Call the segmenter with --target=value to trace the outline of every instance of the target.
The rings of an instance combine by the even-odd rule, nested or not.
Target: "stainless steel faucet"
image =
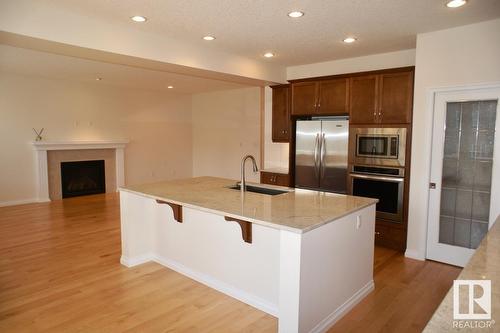
[[[258,172],[258,169],[257,164],[255,158],[251,155],[245,155],[247,156],[243,157],[241,164],[241,181],[240,185],[241,193],[243,194],[246,190],[245,170],[245,164],[247,159],[251,159],[253,163],[253,172]]]

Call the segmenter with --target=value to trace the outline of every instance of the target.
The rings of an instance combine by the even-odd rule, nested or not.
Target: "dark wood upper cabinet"
[[[348,79],[335,79],[331,80],[292,83],[292,115],[346,115],[348,112],[348,94],[349,92]]]
[[[290,85],[280,85],[278,86],[272,86],[272,142],[289,142],[290,134]]]
[[[384,73],[376,75],[370,75],[354,77],[350,78],[350,123],[355,124],[406,124],[411,122],[413,95],[413,71],[400,71],[392,73]]]
[[[350,118],[349,120],[350,124],[368,124],[376,122],[377,114],[377,102],[378,80],[377,74],[364,76],[354,77],[350,78],[350,95],[349,112]]]
[[[381,123],[389,124],[398,123],[410,123],[411,119],[413,98],[413,71],[408,72],[381,74],[379,77],[380,86],[378,120]]]
[[[361,73],[345,74],[327,77],[310,78],[292,81],[290,87],[290,114],[294,116],[312,116],[349,115],[351,124],[377,125],[382,124],[410,124],[412,119],[414,67],[406,67]],[[281,134],[273,132],[273,139]],[[275,140],[282,143],[283,138]]]
[[[335,80],[322,81],[318,82],[319,86],[318,92],[319,96],[318,100],[319,100],[316,112],[323,115],[345,115],[349,112],[348,108],[349,96],[349,90],[348,79],[333,79]]]
[[[318,92],[318,86],[316,82],[301,82],[292,84],[292,106],[291,113],[294,115],[308,115],[315,114],[318,101],[317,96]]]

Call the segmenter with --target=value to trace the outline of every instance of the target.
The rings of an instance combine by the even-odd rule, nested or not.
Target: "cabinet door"
[[[348,94],[349,88],[348,83],[348,79],[337,79],[333,80],[323,81],[319,82],[319,101],[317,111],[317,113],[324,115],[345,115],[349,113],[348,106]]]
[[[404,72],[402,73],[382,74],[379,79],[380,87],[380,91],[378,117],[380,122],[388,124],[406,123],[410,123],[411,121],[413,93],[413,72]]]
[[[350,79],[350,98],[349,105],[350,123],[355,124],[371,124],[376,123],[377,119],[376,114],[378,79],[376,75],[354,77]]]
[[[316,113],[318,89],[317,86],[317,82],[301,82],[292,84],[292,115],[313,115]]]
[[[289,142],[289,120],[290,116],[289,109],[289,86],[279,87],[272,88],[272,141],[277,142]]]
[[[276,185],[275,175],[274,173],[266,172],[261,171],[260,176],[260,182],[263,184]]]
[[[262,185],[263,184],[275,185],[282,186],[286,186],[286,187],[290,186],[290,181],[289,174],[285,174],[269,172],[261,172],[261,177],[260,177]]]

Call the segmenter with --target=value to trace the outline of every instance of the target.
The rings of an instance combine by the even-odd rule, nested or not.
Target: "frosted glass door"
[[[436,90],[433,97],[434,107],[432,130],[432,146],[429,193],[427,231],[426,258],[464,267],[500,213],[500,143],[498,135],[500,131],[499,109],[498,102],[500,98],[500,85],[479,86],[466,87],[456,90],[448,89]]]
[[[442,170],[441,203],[439,221],[439,242],[446,244],[473,249],[477,247],[488,230],[490,207],[491,186],[494,148],[497,100],[488,101],[452,102],[446,104],[446,121]]]

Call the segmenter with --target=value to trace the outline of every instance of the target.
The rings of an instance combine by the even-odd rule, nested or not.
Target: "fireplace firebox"
[[[61,174],[62,198],[66,198],[80,196],[102,193],[106,193],[105,178],[105,160],[92,160],[90,161],[61,162]]]

